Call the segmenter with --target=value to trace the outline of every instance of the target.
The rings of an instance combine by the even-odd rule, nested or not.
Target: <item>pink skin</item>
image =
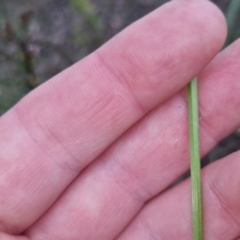
[[[217,8],[208,1],[198,0],[175,0],[165,5],[129,27],[91,55],[52,79],[31,93],[0,119],[0,164],[0,218],[1,240],[58,240],[97,239],[112,240],[124,230],[135,216],[142,216],[147,210],[146,200],[152,207],[151,199],[161,192],[189,167],[188,150],[186,97],[184,91],[180,91],[194,76],[199,75],[201,108],[201,135],[203,154],[210,150],[218,141],[239,126],[240,87],[239,72],[240,42],[237,42],[221,53],[202,71],[205,66],[214,58],[221,48],[226,36],[226,26],[224,18]],[[187,198],[190,194],[189,189],[183,184],[160,196],[161,202],[170,203],[170,199],[178,199],[181,192]],[[168,224],[169,232],[177,223],[179,216],[169,216],[166,211],[162,218],[175,224]],[[176,204],[177,212],[181,215],[185,208],[190,212],[190,203],[186,201],[184,206]],[[121,237],[137,236],[133,229],[134,221]],[[233,236],[237,235],[229,215],[224,224],[228,224]],[[187,226],[185,234],[191,234],[190,223],[190,215],[186,215]],[[240,213],[234,210],[238,206],[229,201],[226,206],[233,212]],[[224,190],[220,188],[218,197],[226,193],[232,194],[229,189]],[[23,232],[25,236],[12,236],[8,234],[19,234]],[[215,236],[217,228],[208,236]],[[157,203],[154,211],[159,212],[159,207]],[[153,214],[153,221],[159,216]],[[206,187],[206,194],[211,194]],[[218,169],[217,165],[210,170]],[[236,194],[232,197],[238,198]]]
[[[48,212],[32,227],[26,232],[30,239],[49,239],[68,239],[77,239],[78,235],[85,239],[113,239],[141,209],[145,203],[161,192],[178,177],[189,168],[186,97],[184,93],[180,92],[151,112],[118,140],[75,180],[65,193],[56,203],[54,207]],[[217,56],[199,76],[201,107],[201,136],[202,156],[222,138],[240,126],[239,115],[240,95],[240,81],[234,76],[238,75],[240,61],[237,57],[240,53],[240,40]],[[232,223],[229,218],[224,223],[231,230]],[[229,60],[235,58],[234,64],[228,65]],[[224,117],[221,113],[224,105],[228,106],[224,111]],[[218,74],[222,64],[226,67]],[[190,210],[192,205],[188,202],[186,207]],[[157,206],[155,212],[161,215]],[[185,197],[190,197],[190,190],[188,192]],[[235,191],[230,198],[237,196]],[[179,221],[177,216],[181,216],[176,213],[176,221]],[[189,223],[188,233],[191,229]],[[170,239],[177,239],[177,233],[175,237]],[[140,235],[134,236],[136,240]],[[231,178],[228,182],[230,186]],[[223,192],[223,187],[219,192]],[[164,216],[163,221],[167,221]]]
[[[202,172],[203,187],[204,221],[204,239],[209,240],[235,240],[239,239],[240,233],[240,204],[239,197],[240,177],[240,152],[237,152],[207,167]],[[188,180],[167,191],[149,202],[141,211],[128,227],[116,240],[126,240],[169,239],[192,240],[191,229],[191,212],[190,181]]]

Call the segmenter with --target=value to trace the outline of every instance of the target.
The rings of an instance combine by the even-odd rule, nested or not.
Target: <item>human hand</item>
[[[202,155],[206,154],[218,141],[239,127],[240,123],[240,41],[236,42],[215,57],[223,45],[226,35],[225,20],[217,8],[207,1],[174,0],[129,27],[97,51],[41,86],[26,97],[0,119],[0,222],[0,240],[102,240],[191,239],[191,201],[189,179],[169,190],[163,191],[189,168],[189,154],[186,92],[182,90],[191,79],[198,75],[200,96],[200,123]],[[204,224],[205,240],[220,240],[237,239],[240,235],[240,203],[239,198],[240,176],[240,153],[238,152],[203,169]],[[214,61],[205,67],[214,57]]]

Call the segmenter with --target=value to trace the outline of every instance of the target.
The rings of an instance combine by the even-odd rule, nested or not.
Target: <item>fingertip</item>
[[[121,79],[123,84],[130,88],[141,105],[145,109],[155,106],[180,89],[199,73],[216,55],[221,49],[225,41],[227,33],[226,21],[222,13],[217,6],[207,0],[174,0],[165,4],[148,15],[127,28],[115,38],[102,47],[98,52],[105,65]],[[163,93],[168,93],[167,97],[163,94],[159,94],[159,87]]]
[[[178,4],[181,9],[183,15],[189,15],[189,21],[193,21],[196,25],[196,31],[199,31],[202,36],[203,34],[203,40],[205,39],[206,42],[205,48],[209,49],[209,53],[216,55],[216,53],[220,51],[224,44],[226,40],[227,34],[227,23],[224,15],[218,6],[212,2],[208,0],[173,0],[171,3]]]

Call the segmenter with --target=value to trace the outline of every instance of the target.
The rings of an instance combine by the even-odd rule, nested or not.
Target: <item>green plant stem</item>
[[[201,182],[201,172],[200,157],[199,134],[199,123],[198,100],[198,89],[197,78],[196,78],[189,83],[188,88],[189,115],[189,126],[190,138],[191,172],[192,196],[192,213],[193,235],[193,240],[203,240],[202,214],[202,205]]]

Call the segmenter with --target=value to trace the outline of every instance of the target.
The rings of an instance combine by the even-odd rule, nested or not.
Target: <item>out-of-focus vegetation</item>
[[[226,45],[228,45],[234,41],[236,39],[240,37],[240,0],[231,0],[228,7],[226,11],[226,17],[228,25],[228,37],[226,43]]]
[[[166,0],[80,0],[43,0],[39,1],[33,0],[1,0],[0,13],[0,115],[2,114],[19,100],[24,95],[44,81],[93,51],[110,38],[132,22],[143,16],[162,4],[168,1]],[[225,12],[230,30],[227,45],[235,39],[240,36],[240,0],[215,0],[214,2]]]
[[[40,84],[59,72],[85,56],[97,48],[126,26],[168,1],[169,0],[43,0],[39,1],[35,0],[1,0],[0,7],[0,115],[5,112],[27,93]],[[225,14],[228,22],[229,33],[226,46],[240,36],[240,0],[211,0],[220,7]],[[208,159],[216,159],[215,155],[212,153]]]

